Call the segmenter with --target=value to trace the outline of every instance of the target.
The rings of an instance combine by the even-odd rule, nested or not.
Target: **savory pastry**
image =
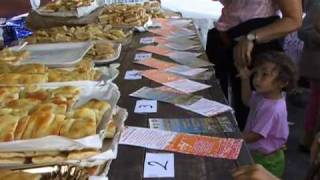
[[[0,87],[0,107],[3,106],[9,102],[13,100],[15,100],[19,98],[19,96],[20,88],[16,87]]]
[[[80,160],[87,159],[96,155],[99,154],[99,151],[95,150],[82,150],[80,151],[73,151],[68,153],[67,159],[70,160]]]
[[[41,179],[41,175],[39,174],[28,173],[26,172],[20,171],[4,170],[0,170],[0,179],[3,180],[39,180]]]
[[[60,12],[73,11],[80,7],[89,6],[91,5],[92,1],[93,0],[56,0],[54,1],[49,3],[44,6],[45,7],[40,8],[40,11],[50,13],[56,12]]]
[[[113,138],[115,135],[117,127],[114,121],[113,120],[109,120],[107,123],[105,131],[105,137],[108,138]]]
[[[11,85],[14,84],[35,84],[44,83],[48,81],[48,79],[47,74],[28,74],[10,73],[3,73],[5,74],[0,74],[0,84],[7,84]]]
[[[91,100],[85,104],[80,107],[84,107],[92,109],[95,111],[97,120],[97,125],[99,125],[102,118],[106,111],[111,109],[111,105],[108,102],[95,99],[93,99]]]
[[[43,64],[23,64],[25,65],[21,65],[12,67],[12,71],[16,73],[29,74],[43,74],[47,72],[48,68],[49,67],[47,67]]]
[[[33,99],[38,100],[42,102],[46,101],[47,100],[51,97],[51,95],[50,91],[46,89],[42,89],[34,90],[24,89],[21,93],[21,98]]]
[[[38,104],[40,104],[41,101],[34,99],[22,98],[20,99],[15,100],[8,102],[10,103],[7,103],[6,107],[9,108],[13,109],[17,109],[28,112],[33,110]]]
[[[71,118],[79,118],[83,119],[87,118],[91,118],[97,121],[96,114],[96,112],[92,109],[84,107],[80,108],[79,108],[72,111],[68,112],[68,115],[67,116]]]
[[[21,165],[25,163],[25,158],[19,157],[15,157],[11,158],[0,158],[0,164],[16,164]],[[0,178],[2,175],[3,174],[0,174]]]
[[[56,104],[52,103],[48,102],[50,103],[44,103],[40,104],[34,108],[34,113],[37,112],[41,113],[42,112],[48,111],[55,114],[65,114],[67,110],[67,105],[63,104]]]
[[[25,156],[25,154],[21,152],[0,152],[0,159],[3,158],[9,158],[20,157],[24,158]]]
[[[60,135],[68,138],[77,139],[96,134],[96,121],[92,118],[86,118],[82,119],[78,118],[72,118],[70,119],[66,119],[63,124],[60,133]]]
[[[61,154],[62,155],[52,156],[40,156],[32,157],[32,163],[35,164],[41,164],[56,163],[62,162],[66,160],[66,157],[65,156]]]
[[[26,129],[23,134],[22,139],[28,139],[44,137],[50,135],[58,135],[64,121],[65,117],[64,115],[56,114],[55,114],[50,111],[38,111],[33,113],[32,113],[30,117],[29,122]]]
[[[112,58],[115,56],[115,52],[114,48],[112,44],[108,42],[100,42],[102,43],[97,43],[91,48],[87,54],[87,57],[89,57],[95,60],[111,59]]]
[[[0,61],[10,64],[14,64],[14,65],[18,64],[23,60],[28,59],[26,58],[30,57],[30,52],[25,50],[15,51],[10,49],[10,48],[6,48],[0,51]]]
[[[18,125],[18,123],[21,117],[17,116],[9,115],[4,115],[0,116],[0,142],[9,141],[13,141],[14,139],[14,133]]]

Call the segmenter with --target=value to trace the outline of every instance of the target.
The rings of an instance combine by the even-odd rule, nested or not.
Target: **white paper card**
[[[200,114],[204,116],[210,117],[224,112],[232,110],[232,108],[231,107],[218,102],[206,99],[205,98],[201,98],[201,99],[194,103],[190,105],[177,105],[177,106]]]
[[[137,113],[156,113],[157,111],[157,101],[153,100],[138,100],[136,103],[136,104],[134,112]]]
[[[152,57],[152,53],[140,53],[136,54],[134,59],[135,61],[139,61],[151,58]]]
[[[172,132],[153,129],[134,127],[128,127],[126,128],[125,128],[121,135],[120,139],[119,144],[136,146],[141,147],[153,149],[163,149],[174,139],[177,134],[178,133]]]
[[[142,79],[142,76],[141,71],[135,70],[130,70],[126,72],[124,79],[127,80],[135,80]]]
[[[209,69],[203,68],[192,68],[188,66],[182,65],[177,65],[179,66],[175,66],[165,69],[165,71],[173,73],[182,75],[187,76],[195,76],[208,70]]]
[[[144,37],[140,39],[140,44],[151,44],[155,42],[155,38],[153,37]]]
[[[163,84],[174,89],[187,93],[191,93],[205,89],[206,89],[212,86],[204,84],[189,80],[190,79],[182,79],[174,81],[166,83]]]
[[[174,154],[172,153],[146,153],[145,161],[144,166],[144,178],[151,178],[170,177],[174,178]]]

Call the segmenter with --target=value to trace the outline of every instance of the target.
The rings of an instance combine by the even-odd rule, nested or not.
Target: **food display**
[[[26,41],[33,44],[38,43],[45,43],[66,42],[74,42],[94,40],[103,40],[122,41],[131,33],[129,32],[125,33],[122,29],[116,29],[109,25],[93,24],[88,24],[90,25],[83,26],[71,27],[63,26],[46,29],[40,30],[35,31],[32,36],[28,37]]]
[[[22,61],[30,57],[30,52],[26,51],[27,50],[14,51],[9,48],[6,48],[0,51],[0,62],[4,62],[10,64],[14,64],[12,65],[18,64]]]
[[[102,13],[99,17],[99,22],[102,24],[109,24],[113,26],[125,26],[127,27],[142,26],[149,20],[149,16],[146,12],[146,9],[141,5],[137,4],[133,5],[123,4],[113,4],[115,5],[110,5],[105,7],[104,11]]]
[[[41,11],[46,12],[58,12],[71,11],[75,10],[80,7],[89,6],[90,6],[93,1],[94,0],[56,0],[54,1],[49,3],[44,6],[41,10]]]

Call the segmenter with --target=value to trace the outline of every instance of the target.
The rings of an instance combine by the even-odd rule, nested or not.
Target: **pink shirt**
[[[269,154],[277,150],[283,146],[286,142],[289,134],[289,129],[287,119],[287,113],[286,102],[284,97],[280,99],[276,100],[268,99],[264,98],[260,93],[253,92],[249,101],[250,111],[247,122],[244,132],[253,132],[261,135],[263,138],[254,143],[248,144],[249,149],[254,151],[258,151],[264,154]]]
[[[220,31],[225,31],[237,25],[250,19],[256,18],[267,17],[275,15],[278,9],[278,6],[272,1],[274,0],[219,0],[224,6],[223,10],[222,8],[222,13],[218,21],[218,22],[215,23],[215,27]]]

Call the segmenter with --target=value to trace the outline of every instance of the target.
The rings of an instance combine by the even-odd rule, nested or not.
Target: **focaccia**
[[[14,139],[14,133],[18,124],[20,117],[19,116],[7,115],[3,115],[1,116],[0,117],[0,142],[9,141],[13,141]]]
[[[28,139],[44,137],[50,135],[58,135],[62,125],[65,118],[65,116],[63,115],[55,114],[50,111],[37,111],[31,114],[29,122],[26,129],[23,134],[22,139]]]
[[[74,139],[77,139],[96,134],[96,122],[94,119],[90,118],[87,118],[83,119],[67,119],[65,120],[60,132],[60,135],[66,137]]]

